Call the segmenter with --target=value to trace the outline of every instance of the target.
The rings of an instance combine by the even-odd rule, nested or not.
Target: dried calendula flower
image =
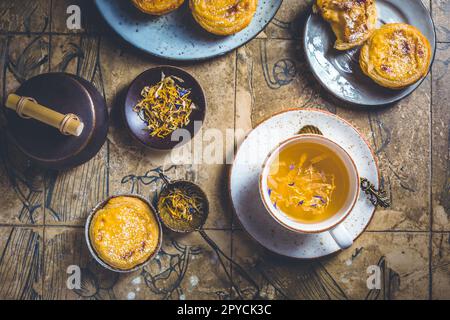
[[[199,200],[196,195],[191,196],[178,189],[172,189],[166,196],[161,199],[161,204],[164,209],[175,219],[183,220],[189,222],[193,220],[193,215],[197,214],[200,210],[199,205]]]
[[[162,73],[161,81],[154,85],[144,87],[141,93],[142,99],[133,109],[143,121],[147,123],[147,128],[151,136],[155,137],[164,138],[177,129],[181,128],[188,125],[190,121],[190,116],[195,107],[190,97],[192,90],[181,87],[177,82],[181,83],[185,82],[182,79],[174,76],[166,76]]]
[[[329,204],[335,189],[335,178],[333,174],[326,174],[315,167],[315,164],[325,159],[327,154],[324,154],[313,158],[308,161],[308,165],[305,165],[307,158],[302,156],[297,164],[293,163],[289,165],[289,172],[283,176],[269,175],[268,180],[270,198],[275,207],[282,205],[286,208],[291,208],[300,207],[302,211],[318,215],[323,214]]]

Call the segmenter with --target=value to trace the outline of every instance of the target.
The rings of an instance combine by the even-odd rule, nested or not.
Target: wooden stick
[[[62,114],[47,107],[40,105],[34,99],[26,97],[22,97],[15,94],[10,94],[7,99],[6,103],[6,107],[15,111],[23,118],[32,118],[39,121],[56,128],[63,134],[67,135],[80,136],[84,128],[84,125],[79,118],[79,117],[73,114]]]

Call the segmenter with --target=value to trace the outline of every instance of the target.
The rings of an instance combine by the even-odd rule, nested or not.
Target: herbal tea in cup
[[[338,244],[343,248],[351,245],[352,239],[341,223],[348,215],[356,202],[359,195],[359,178],[355,163],[348,153],[341,147],[331,140],[323,136],[314,134],[300,134],[286,140],[271,152],[264,163],[260,179],[260,192],[264,205],[275,220],[288,229],[302,233],[316,233],[329,231]]]
[[[282,150],[270,165],[269,173],[267,178],[268,190],[272,204],[294,220],[306,223],[313,223],[323,221],[336,214],[345,202],[349,189],[349,176],[342,160],[329,148],[320,144],[308,142],[288,146]]]

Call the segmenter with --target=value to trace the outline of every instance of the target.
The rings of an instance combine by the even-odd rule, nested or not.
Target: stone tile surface
[[[106,25],[95,5],[95,1],[85,0],[58,0],[56,1],[52,1],[52,7],[51,9],[53,21],[52,19],[51,31],[55,33],[83,33],[98,34],[104,32]],[[79,9],[80,15],[81,28],[68,28],[68,21],[70,26],[76,21],[72,18],[74,14],[78,12]]]
[[[302,32],[304,23],[304,19],[310,12],[312,1],[284,0],[276,16],[259,36],[261,38],[295,39],[300,39],[302,36]]]
[[[288,40],[279,40],[257,39],[238,49],[237,66],[238,66],[236,96],[236,129],[249,129],[250,124],[253,127],[274,113],[291,108],[310,107],[319,107],[334,112],[335,107],[324,101],[319,94],[318,85],[311,74],[307,69],[306,61],[303,55],[301,45],[298,41]]]
[[[430,194],[430,176],[431,172],[430,157],[430,143],[431,77],[429,76],[413,94],[391,107],[365,112],[358,110],[339,108],[337,114],[343,117],[360,130],[363,137],[367,140],[377,157],[381,175],[381,182],[385,189],[390,195],[392,206],[386,210],[378,209],[372,222],[369,227],[370,230],[401,230],[428,231],[430,223],[429,204]]]
[[[443,42],[450,42],[450,20],[449,16],[450,10],[450,4],[448,0],[431,0],[432,8],[432,14],[436,28],[437,36],[437,40]]]
[[[448,81],[450,81],[449,71],[450,57],[450,44],[446,43],[438,44],[435,63],[433,67],[433,87],[432,96],[433,100],[432,119],[432,143],[433,147],[432,160],[433,177],[432,175],[433,205],[433,230],[442,231],[449,231],[450,227],[449,221],[450,211],[450,152],[449,141],[450,133],[449,129],[450,117],[449,111],[450,99],[450,94],[448,90]]]
[[[434,233],[432,241],[432,262],[431,266],[432,276],[432,298],[438,300],[446,300],[450,299],[450,294],[449,290],[450,286],[450,235],[447,231],[447,233]]]
[[[202,140],[201,133],[197,134],[194,139],[180,150],[176,149],[172,152],[161,152],[144,148],[136,142],[126,131],[122,122],[120,114],[127,89],[131,81],[145,70],[157,64],[147,56],[141,54],[135,50],[117,47],[109,38],[102,41],[101,58],[102,72],[111,76],[105,77],[106,97],[107,101],[111,108],[112,123],[109,136],[110,144],[109,175],[111,183],[111,193],[117,193],[124,190],[122,184],[117,183],[130,176],[142,177],[149,171],[160,167],[168,170],[173,165],[173,159],[179,159],[176,174],[168,173],[170,179],[192,179],[204,189],[210,199],[211,205],[211,213],[205,227],[210,228],[225,228],[230,227],[230,214],[224,211],[222,192],[226,179],[227,166],[223,164],[227,155],[233,151],[233,139],[212,151],[208,147],[214,137],[214,132],[208,138],[208,131],[213,130],[221,135],[234,130],[234,79],[235,55],[232,53],[217,59],[192,65],[183,64],[181,67],[192,73],[204,88],[207,101],[207,107],[206,118],[201,130],[205,133]],[[151,183],[146,185],[146,181],[138,178],[132,178],[147,187],[146,192],[156,191],[156,186]],[[122,165],[127,162],[127,166]]]
[[[450,291],[448,258],[449,230],[449,95],[448,91],[450,51],[449,3],[445,0],[423,0],[435,21],[439,44],[432,72],[412,95],[392,106],[373,109],[350,108],[324,91],[308,69],[301,42],[304,19],[309,12],[312,0],[284,0],[276,17],[258,37],[240,48],[221,57],[202,62],[178,63],[155,58],[131,47],[107,27],[91,0],[0,1],[0,97],[2,101],[25,80],[45,72],[66,72],[79,75],[92,83],[105,98],[111,118],[107,142],[95,158],[76,169],[57,173],[37,168],[0,135],[0,272],[0,299],[209,299],[250,298],[286,299],[448,299]],[[285,258],[269,252],[253,241],[234,219],[227,191],[228,173],[233,154],[247,132],[272,114],[290,108],[320,108],[344,118],[357,128],[373,149],[379,161],[382,184],[389,194],[393,204],[390,209],[379,209],[367,230],[350,249],[318,260],[302,261]],[[85,244],[83,224],[90,209],[110,194],[138,193],[154,201],[162,184],[158,172],[164,172],[171,180],[184,179],[196,182],[204,188],[210,201],[210,214],[205,227],[207,234],[229,255],[250,273],[250,279],[228,264],[225,269],[231,274],[235,288],[230,283],[216,255],[198,233],[178,235],[165,231],[163,247],[157,259],[140,271],[120,276],[101,268],[90,255]],[[192,142],[172,153],[145,149],[132,139],[124,127],[120,112],[128,84],[144,70],[162,64],[174,64],[192,73],[203,86],[208,102],[206,120],[202,128],[205,135],[198,134]],[[66,26],[68,5],[77,5],[82,9],[81,30],[69,30]],[[68,268],[79,265],[82,276],[82,287],[76,291],[67,288]],[[370,266],[380,271],[380,289],[367,289]],[[209,148],[210,143],[218,134],[228,137],[217,149]],[[0,112],[0,130],[7,126]],[[199,162],[207,155],[211,155],[208,162]]]
[[[403,232],[399,233],[387,232],[379,232],[375,233],[367,232],[362,235],[351,249],[343,252],[335,257],[331,257],[323,262],[325,267],[336,280],[351,299],[379,299],[383,300],[398,299],[429,299],[428,289],[429,279],[429,260],[428,253],[429,237],[427,233]],[[369,268],[376,265],[380,273],[380,289],[368,289],[367,281],[373,273]]]
[[[257,244],[243,231],[234,231],[233,238],[233,258],[252,274],[255,281],[258,285],[261,297],[271,299],[413,299],[428,299],[428,293],[428,235],[424,233],[366,232],[356,241],[351,249],[317,260],[298,260],[280,257],[263,249]],[[233,277],[239,281],[241,290],[248,294],[247,298],[252,298],[257,291],[256,287],[235,272],[233,267]],[[368,272],[369,266],[374,266],[380,276],[379,289],[369,289],[367,285],[368,278],[372,273]],[[449,289],[444,286],[444,291]]]

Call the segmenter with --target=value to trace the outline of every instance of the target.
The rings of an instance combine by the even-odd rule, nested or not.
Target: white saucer
[[[330,113],[315,109],[292,109],[274,115],[260,124],[250,132],[239,148],[231,170],[229,185],[231,198],[235,212],[241,224],[252,237],[263,246],[276,253],[293,258],[309,259],[322,257],[340,250],[329,233],[309,234],[301,234],[285,229],[272,218],[266,210],[260,198],[258,183],[259,176],[262,165],[267,155],[280,142],[294,135],[305,125],[313,125],[319,128],[325,136],[339,144],[351,155],[355,162],[360,176],[366,178],[378,188],[379,184],[379,174],[375,156],[366,141],[357,130],[344,120]],[[375,207],[370,202],[364,192],[361,192],[355,207],[345,221],[344,225],[355,240],[367,227],[375,211]]]

